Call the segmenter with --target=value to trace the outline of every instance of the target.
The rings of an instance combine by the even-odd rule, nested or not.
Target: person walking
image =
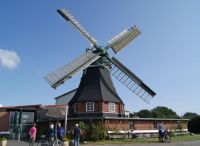
[[[79,145],[80,135],[81,131],[78,124],[75,124],[74,131],[73,130],[74,136],[74,146],[81,146]]]
[[[63,141],[64,135],[65,135],[65,131],[63,127],[62,128],[61,123],[58,123],[57,132],[57,138],[62,141]]]
[[[37,131],[36,127],[36,123],[33,123],[33,126],[29,129],[29,133],[30,139],[29,146],[34,146],[34,144],[36,137]]]
[[[54,125],[55,124],[50,124],[47,134],[47,136],[49,140],[51,145],[53,144],[55,134]]]

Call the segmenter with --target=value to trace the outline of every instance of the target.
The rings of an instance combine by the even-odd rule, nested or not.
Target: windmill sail
[[[95,61],[100,57],[98,53],[86,52],[76,59],[72,61],[68,64],[60,68],[44,77],[51,86],[51,87],[55,88],[59,86],[60,84],[64,83],[64,81],[70,78],[80,71],[84,69]]]
[[[87,40],[89,40],[89,42],[93,44],[93,45],[97,47],[98,45],[97,41],[84,29],[78,21],[78,20],[75,19],[68,10],[64,9],[60,9],[56,11],[62,16],[62,18],[63,16],[65,20],[70,22],[84,37],[86,37]]]
[[[148,86],[144,84],[142,80],[140,79],[133,73],[122,64],[115,58],[114,57],[111,59],[110,60],[112,64],[111,68],[109,69],[111,74],[134,93],[137,95],[146,102],[149,103],[152,98],[156,95],[154,91],[151,90]]]
[[[114,37],[109,41],[108,40],[108,44],[107,48],[110,48],[111,47],[115,53],[117,53],[123,48],[136,38],[141,32],[135,25],[134,27],[132,27],[128,29],[126,29],[119,34]]]
[[[44,77],[53,88],[55,88],[64,83],[64,81],[70,78],[80,71],[86,68],[100,58],[104,58],[95,63],[99,63],[98,64],[103,62],[104,66],[107,67],[111,74],[116,78],[123,84],[142,99],[148,103],[156,94],[155,92],[151,90],[148,86],[144,84],[142,80],[140,79],[133,73],[117,60],[118,59],[113,58],[111,59],[108,55],[108,51],[107,53],[108,48],[112,48],[112,49],[116,54],[120,51],[131,42],[138,36],[140,35],[141,31],[135,26],[131,27],[128,29],[126,29],[108,41],[108,45],[105,47],[101,47],[95,39],[95,38],[91,36],[77,20],[71,14],[67,9],[60,9],[56,11],[65,19],[65,20],[70,22],[74,28],[75,27],[92,45],[91,49],[96,48],[96,50],[92,52],[87,52],[83,54],[79,57],[68,64],[60,68]]]

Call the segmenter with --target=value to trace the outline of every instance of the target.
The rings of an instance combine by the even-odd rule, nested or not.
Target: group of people
[[[62,128],[61,123],[58,123],[58,126],[56,130],[55,131],[54,126],[55,125],[51,124],[48,130],[47,135],[51,142],[53,142],[56,135],[59,140],[63,141],[63,139],[65,135],[65,131],[63,127]],[[74,140],[74,146],[79,146],[80,135],[81,131],[78,124],[75,124],[75,126],[73,130]],[[30,139],[30,144],[28,145],[33,146],[36,138],[37,130],[35,122],[32,127],[31,127],[29,131]],[[164,133],[166,129],[164,127],[162,122],[161,121],[158,125],[159,137],[163,137],[164,135]]]
[[[65,131],[63,127],[62,128],[61,123],[58,123],[58,125],[57,129],[54,129],[54,124],[50,124],[49,128],[47,132],[47,136],[49,139],[52,144],[56,135],[58,139],[62,141],[63,141],[64,135],[65,135]]]
[[[51,123],[47,132],[47,137],[49,138],[50,142],[53,142],[56,135],[58,139],[62,141],[63,141],[65,135],[65,131],[63,127],[62,128],[61,123],[58,123],[58,126],[56,130],[54,129],[54,125],[52,124]],[[36,138],[37,132],[36,123],[34,123],[32,127],[29,130],[30,141],[29,146],[34,146],[34,143]],[[73,130],[74,140],[74,146],[79,146],[80,135],[81,131],[78,124],[75,124],[75,126]]]

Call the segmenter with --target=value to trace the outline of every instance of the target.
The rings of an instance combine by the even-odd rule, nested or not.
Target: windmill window
[[[109,102],[109,112],[115,112],[115,103],[113,102]]]
[[[86,105],[86,111],[94,111],[94,102],[87,102]]]
[[[74,113],[78,112],[77,111],[77,103],[75,103],[74,106]]]

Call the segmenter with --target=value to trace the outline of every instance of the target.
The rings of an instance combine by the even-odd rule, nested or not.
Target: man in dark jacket
[[[65,131],[63,127],[62,128],[61,123],[58,123],[57,132],[57,138],[62,141],[63,141],[65,133]]]
[[[74,131],[73,130],[74,136],[74,146],[79,146],[80,135],[81,131],[78,125],[79,124],[75,124]]]

